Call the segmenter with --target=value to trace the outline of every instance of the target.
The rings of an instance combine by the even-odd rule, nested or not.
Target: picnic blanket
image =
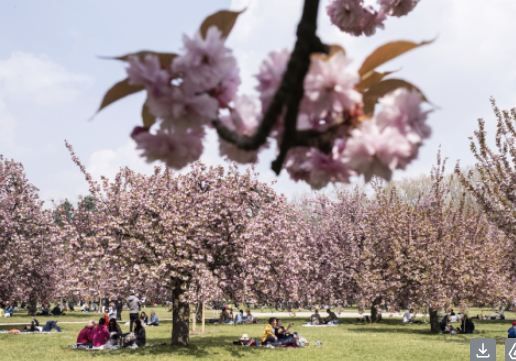
[[[306,327],[329,327],[338,326],[338,324],[330,324],[316,325],[312,325],[310,322],[301,326]]]
[[[86,350],[90,351],[105,350],[117,350],[121,348],[120,345],[114,345],[106,344],[102,346],[96,347],[93,346],[91,347],[84,346],[80,344],[73,344],[71,348],[78,349]],[[139,347],[135,344],[132,345],[127,347],[123,347],[126,349],[135,349]],[[154,345],[147,344],[143,347],[151,347]]]

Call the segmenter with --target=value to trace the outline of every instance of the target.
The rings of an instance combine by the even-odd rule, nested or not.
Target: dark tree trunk
[[[198,302],[196,306],[196,319],[197,323],[202,323],[202,303]]]
[[[374,301],[371,307],[371,322],[373,323],[377,322],[377,306],[375,302]]]
[[[173,311],[172,309],[173,317],[172,335],[171,344],[173,346],[189,346],[189,306],[188,302],[181,302],[180,297],[184,292],[178,284],[173,293]]]
[[[429,311],[430,319],[431,332],[434,333],[439,333],[441,332],[439,322],[438,310],[434,310],[430,309]]]
[[[28,313],[29,316],[33,316],[36,314],[37,308],[37,302],[35,298],[31,295],[30,297],[27,305]]]

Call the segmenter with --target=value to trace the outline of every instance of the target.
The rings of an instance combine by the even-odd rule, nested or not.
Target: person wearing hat
[[[514,321],[512,322],[512,326],[508,331],[508,338],[516,338],[516,321]]]
[[[249,337],[248,334],[243,334],[242,337],[239,338],[240,343],[243,344],[249,341]]]

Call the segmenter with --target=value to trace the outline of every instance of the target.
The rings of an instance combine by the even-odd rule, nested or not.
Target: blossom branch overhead
[[[270,53],[261,65],[256,78],[258,96],[239,94],[240,78],[238,65],[232,51],[224,45],[241,12],[221,11],[207,17],[193,38],[183,36],[184,46],[180,54],[144,51],[115,58],[128,63],[128,78],[114,85],[106,94],[99,110],[127,95],[143,90],[147,91],[147,99],[142,109],[143,126],[135,127],[131,135],[147,162],[159,160],[175,170],[199,160],[204,150],[203,141],[207,127],[214,126],[218,132],[220,155],[241,163],[256,163],[259,152],[276,142],[278,150],[272,168],[278,175],[284,168],[294,181],[303,180],[318,190],[330,182],[348,182],[350,177],[363,174],[367,180],[376,175],[389,180],[394,169],[403,169],[417,156],[419,147],[430,134],[426,121],[427,113],[420,105],[427,100],[418,88],[403,79],[386,79],[392,72],[376,72],[377,67],[406,52],[430,42],[415,43],[407,41],[391,42],[380,47],[367,57],[358,72],[348,70],[351,62],[341,45],[326,45],[316,35],[319,0],[305,0],[301,19],[298,25],[296,43],[292,51],[283,50]],[[327,10],[333,23],[346,32],[356,35],[372,35],[370,16],[375,13],[375,27],[382,27],[385,16],[405,16],[416,6],[417,1],[381,0],[377,11],[365,6],[360,0],[331,2]],[[377,102],[384,107],[378,115],[374,113]]]

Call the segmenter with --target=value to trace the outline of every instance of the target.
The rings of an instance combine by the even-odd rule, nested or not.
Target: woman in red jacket
[[[92,334],[92,330],[95,326],[95,322],[92,320],[90,320],[83,330],[79,333],[77,340],[77,344],[85,344],[89,346],[92,346],[93,337]]]

